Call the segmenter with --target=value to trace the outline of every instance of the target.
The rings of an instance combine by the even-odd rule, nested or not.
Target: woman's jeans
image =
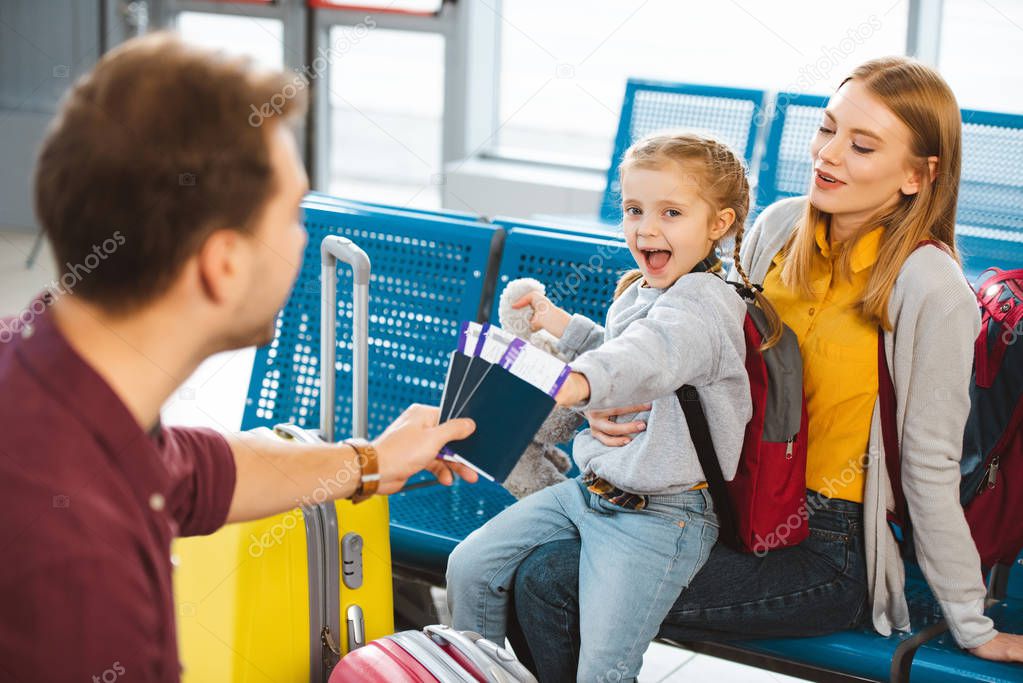
[[[754,638],[816,636],[856,626],[866,614],[867,588],[861,505],[844,500],[828,499],[808,490],[810,537],[797,546],[772,551],[761,557],[715,545],[706,564],[677,599],[660,628],[659,636],[677,641],[750,639]],[[579,542],[575,539],[552,542],[538,548],[522,561],[515,579],[508,637],[522,661],[536,672],[542,683],[572,680],[580,657],[579,634],[580,594],[578,590]],[[645,599],[644,588],[632,587],[636,602]]]
[[[448,598],[454,628],[478,631],[487,638],[504,644],[510,595],[519,564],[541,544],[572,538],[572,592],[581,595],[581,631],[574,640],[581,652],[578,668],[574,659],[559,681],[631,681],[638,675],[644,653],[681,590],[685,588],[705,562],[717,538],[717,522],[707,490],[686,491],[678,494],[651,496],[645,509],[623,508],[589,490],[578,478],[535,492],[501,513],[463,541],[449,559],[447,576]]]

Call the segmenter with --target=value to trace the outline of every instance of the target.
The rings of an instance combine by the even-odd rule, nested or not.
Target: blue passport
[[[554,409],[556,402],[551,395],[513,374],[499,364],[493,363],[455,351],[451,355],[441,408],[441,420],[462,417],[472,418],[476,424],[476,431],[466,439],[450,442],[444,449],[466,459],[498,482],[503,482],[510,473],[544,421]]]

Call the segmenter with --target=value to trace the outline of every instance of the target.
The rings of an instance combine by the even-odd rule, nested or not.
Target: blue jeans
[[[561,679],[593,682],[634,680],[642,664],[642,657],[680,591],[687,586],[705,562],[717,538],[717,522],[707,490],[689,491],[673,495],[652,496],[642,511],[620,507],[589,491],[580,479],[573,479],[534,493],[499,514],[460,543],[449,559],[447,574],[448,600],[455,629],[473,630],[501,644],[505,640],[510,593],[519,564],[542,544],[570,539],[578,550],[572,572],[573,592],[578,588],[582,628],[578,640],[578,664]]]
[[[735,551],[718,543],[701,571],[675,601],[661,627],[658,636],[678,641],[712,640],[717,641],[777,637],[796,637],[821,635],[853,627],[868,616],[866,571],[861,505],[838,499],[830,500],[808,490],[810,537],[798,546],[773,551],[762,557]],[[561,540],[540,547],[521,563],[515,582],[508,636],[517,654],[543,683],[570,680],[580,654],[578,573],[579,541]],[[643,595],[637,587],[635,597]]]

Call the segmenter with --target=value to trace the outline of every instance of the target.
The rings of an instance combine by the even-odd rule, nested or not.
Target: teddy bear
[[[578,412],[557,406],[541,426],[503,484],[518,499],[566,479],[565,473],[571,468],[571,461],[564,451],[555,445],[571,440],[584,419]],[[533,278],[522,278],[510,281],[501,294],[498,309],[500,327],[555,356],[564,359],[557,346],[557,339],[545,330],[533,331],[529,322],[534,310],[529,306],[514,310],[511,304],[532,291],[546,292],[544,285]]]

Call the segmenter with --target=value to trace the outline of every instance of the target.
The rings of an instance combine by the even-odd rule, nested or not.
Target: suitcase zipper
[[[333,654],[339,658],[341,657],[342,653],[335,641],[328,625],[325,625],[321,633],[321,641],[324,647],[325,647]]]
[[[322,562],[321,577],[321,596],[323,621],[321,622],[320,641],[327,649],[321,649],[324,666],[324,682],[328,677],[342,654],[340,647],[335,644],[333,634],[335,630],[339,638],[342,632],[340,620],[340,590],[338,575],[341,567],[337,540],[338,536],[338,528],[335,505],[333,501],[316,506],[321,521],[320,526],[322,549],[320,556]]]
[[[335,626],[340,634],[340,605],[334,610],[330,596],[339,596],[339,588],[330,571],[332,565],[340,567],[338,548],[331,543],[331,538],[337,538],[336,516],[332,502],[301,508],[306,527],[307,563],[309,573],[310,621],[310,675],[311,683],[325,683],[332,669],[342,654],[335,642],[331,626]],[[274,430],[280,437],[307,443],[322,443],[321,437],[292,423],[274,425]]]

